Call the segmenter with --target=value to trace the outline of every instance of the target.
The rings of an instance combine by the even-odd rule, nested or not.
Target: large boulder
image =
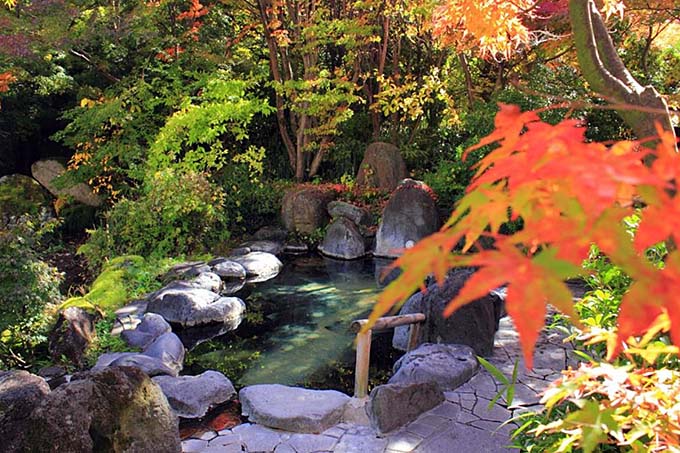
[[[53,359],[58,362],[64,356],[73,364],[79,367],[83,364],[84,356],[85,351],[92,342],[96,336],[95,325],[98,317],[78,307],[69,307],[60,312],[56,323],[49,335],[48,349]]]
[[[364,256],[366,252],[364,239],[354,222],[343,217],[337,217],[327,230],[323,241],[318,248],[320,252],[324,255],[334,258],[351,260]]]
[[[178,425],[178,419],[170,407],[160,388],[151,381],[149,377],[139,370],[127,367],[115,367],[76,376],[71,382],[61,386],[44,397],[31,415],[31,423],[27,430],[25,447],[20,451],[43,452],[133,452],[139,453],[181,452]]]
[[[425,412],[437,406],[445,400],[444,394],[437,384],[433,382],[425,382],[421,383],[399,384],[386,384],[375,387],[371,392],[367,411],[371,425],[379,435],[383,435],[409,423]]]
[[[157,338],[166,333],[171,332],[171,327],[163,317],[155,313],[145,313],[141,322],[135,329],[122,331],[121,336],[126,343],[131,346],[143,349],[150,345]]]
[[[500,292],[492,292],[483,297],[461,307],[445,319],[442,314],[447,304],[455,297],[474,271],[470,269],[459,269],[450,272],[443,284],[433,283],[428,286],[426,292],[420,292],[410,297],[401,309],[400,314],[419,313],[426,314],[426,320],[421,328],[419,342],[462,344],[472,347],[478,355],[487,356],[492,353],[495,333],[498,329],[498,321],[503,314],[504,303]],[[398,349],[406,350],[409,327],[403,326],[395,329],[393,340],[393,346]]]
[[[274,255],[270,253],[256,251],[244,255],[228,257],[230,260],[239,264],[245,269],[247,278],[249,282],[260,282],[268,280],[275,277],[279,273],[283,266],[280,260]]]
[[[251,422],[256,423],[272,428],[301,433],[320,433],[340,422],[346,405],[350,399],[348,395],[332,390],[312,390],[275,384],[264,384],[245,387],[239,393],[243,415],[248,417]]]
[[[394,374],[387,383],[392,384],[436,383],[442,391],[452,391],[470,379],[479,367],[474,351],[470,347],[463,345],[439,344],[426,343],[402,356],[394,365]]]
[[[44,379],[24,371],[0,372],[0,437],[3,445],[2,450],[6,452],[21,452],[30,420],[29,416],[34,409],[50,391],[50,387]]]
[[[204,416],[211,407],[222,403],[234,397],[236,393],[231,381],[220,372],[209,370],[197,376],[182,376],[178,377],[162,376],[153,377],[153,381],[160,386],[167,398],[170,405],[177,415],[184,418],[199,418]]]
[[[401,180],[407,177],[407,171],[405,163],[397,147],[391,144],[382,142],[377,142],[369,145],[365,151],[363,160],[360,165],[356,180],[357,185],[363,187],[372,187],[390,191],[394,190]]]
[[[284,226],[288,231],[306,234],[310,234],[319,228],[325,226],[328,221],[327,204],[335,198],[335,192],[316,187],[303,187],[302,189],[298,188],[294,188],[287,191],[283,197],[281,214]]]
[[[401,182],[388,201],[383,213],[376,237],[375,256],[394,258],[400,256],[404,249],[412,247],[421,239],[437,231],[440,225],[439,215],[431,191],[427,185],[422,182],[410,179],[406,179]]]
[[[245,310],[245,305],[242,300],[234,297],[222,297],[218,294],[208,290],[194,287],[176,282],[158,291],[151,296],[147,308],[147,312],[156,313],[162,316],[167,322],[177,324],[186,327],[211,323],[219,323],[231,325],[234,329],[240,324]]]
[[[63,174],[66,170],[64,166],[59,162],[55,160],[46,159],[34,162],[31,167],[32,176],[51,193],[56,196],[64,195],[68,195],[77,201],[86,205],[97,207],[101,205],[102,201],[86,184],[80,183],[67,188],[58,189],[54,183],[54,179]]]
[[[34,179],[28,176],[17,174],[13,174],[4,176],[0,178],[0,225],[9,224],[12,219],[15,219],[25,214],[29,214],[35,216],[44,221],[53,217],[53,213],[50,194]]]

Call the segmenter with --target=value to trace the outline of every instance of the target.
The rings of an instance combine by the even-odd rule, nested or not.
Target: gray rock
[[[239,256],[233,256],[229,259],[238,263],[244,267],[249,282],[259,282],[268,280],[275,277],[280,271],[283,266],[281,262],[275,255],[264,252],[252,252],[245,255]]]
[[[279,227],[273,226],[264,226],[255,232],[253,236],[255,240],[277,241],[278,242],[287,240],[288,232],[284,229]]]
[[[253,252],[257,251],[270,253],[275,255],[279,255],[283,250],[283,245],[281,242],[268,240],[258,240],[256,241],[249,241],[242,244],[239,246],[242,247],[249,248]]]
[[[143,354],[159,360],[169,368],[175,372],[174,375],[176,375],[182,370],[185,356],[185,349],[182,343],[176,334],[169,332],[160,336],[147,347],[143,352]]]
[[[94,367],[92,367],[92,371],[99,371],[109,367],[119,366],[132,367],[139,369],[149,376],[164,375],[176,376],[178,374],[176,370],[169,367],[159,359],[139,353],[119,352],[114,353],[104,353],[98,359]]]
[[[222,280],[219,275],[213,272],[203,272],[190,281],[188,283],[195,287],[209,290],[210,291],[218,293],[222,290]]]
[[[222,278],[227,279],[246,279],[246,271],[242,265],[234,261],[225,258],[218,262],[212,265],[213,272],[218,275]]]
[[[372,427],[381,435],[388,433],[409,423],[425,412],[441,404],[445,399],[443,392],[435,382],[424,382],[423,383],[401,384],[388,384],[377,386],[371,391],[369,404],[367,410]]]
[[[60,366],[50,366],[42,368],[38,371],[38,375],[46,381],[51,389],[54,389],[63,383],[67,382],[67,374],[66,369]]]
[[[225,296],[235,295],[242,289],[243,289],[246,283],[245,279],[240,280],[229,280],[224,282],[223,287],[221,294]]]
[[[29,422],[29,416],[34,409],[50,391],[50,387],[44,379],[24,371],[14,371],[0,372],[0,439],[2,439],[3,451],[8,452],[21,452]]]
[[[404,179],[398,186],[389,199],[383,213],[376,237],[375,256],[394,258],[400,256],[404,249],[412,247],[421,239],[437,231],[440,225],[439,216],[434,200],[428,187],[422,182],[409,179]]]
[[[160,386],[167,398],[170,405],[177,415],[184,418],[199,418],[204,416],[211,407],[231,399],[236,393],[231,381],[222,374],[216,371],[210,370],[196,376],[182,376],[178,377],[162,376],[153,377],[153,381]]]
[[[171,331],[171,327],[163,317],[155,313],[145,313],[141,322],[135,329],[122,331],[121,336],[126,343],[131,346],[143,349],[149,345],[157,338],[162,335]]]
[[[393,190],[401,180],[407,177],[407,171],[405,163],[397,147],[391,144],[382,142],[377,142],[369,145],[364,153],[364,157],[360,165],[356,180],[357,186],[364,187],[373,187],[383,189],[389,191]]]
[[[368,209],[345,202],[335,200],[337,201],[332,201],[327,205],[328,212],[332,219],[336,219],[342,217],[352,221],[354,224],[364,226],[370,226],[372,223],[372,219]]]
[[[204,272],[211,272],[211,267],[202,261],[195,261],[193,262],[187,262],[176,265],[171,268],[161,279],[164,282],[180,279],[187,279],[195,277]]]
[[[350,399],[347,395],[331,390],[310,390],[297,387],[290,387],[277,384],[265,384],[245,387],[240,391],[239,396],[242,406],[242,412],[252,422],[264,425],[273,428],[302,433],[320,433],[341,421],[345,406]]]
[[[343,217],[337,217],[327,230],[323,242],[318,248],[320,252],[324,255],[334,258],[351,260],[362,257],[366,254],[364,240],[355,223]]]
[[[96,207],[102,204],[102,200],[86,184],[80,183],[67,188],[57,189],[54,183],[54,179],[63,174],[67,170],[61,163],[54,160],[45,159],[34,162],[31,166],[31,172],[33,177],[50,192],[56,196],[65,195],[69,195],[79,202],[87,205]]]
[[[498,323],[503,311],[504,304],[499,292],[493,292],[460,308],[445,319],[442,314],[447,304],[455,297],[474,271],[470,269],[458,269],[449,273],[448,277],[441,286],[436,283],[429,284],[425,293],[420,292],[409,298],[402,308],[399,314],[404,314],[420,312],[426,314],[426,319],[422,327],[419,342],[460,344],[464,344],[473,348],[478,355],[489,356],[493,350],[495,332],[498,328]],[[408,327],[397,327],[394,332],[393,346],[398,349],[405,350],[408,337]]]
[[[453,390],[469,380],[477,370],[479,366],[473,349],[466,345],[436,344],[426,343],[407,353],[394,364],[394,375],[389,379],[389,384],[405,384],[435,382],[442,391]]]
[[[237,247],[230,250],[229,253],[230,256],[239,256],[246,255],[252,251],[249,247]]]
[[[172,411],[163,393],[145,374],[135,368],[123,367],[114,367],[96,372],[84,373],[74,378],[72,382],[61,386],[43,398],[31,415],[31,423],[27,430],[26,443],[22,451],[41,452],[137,452],[141,453],[164,452],[181,452],[177,417]]]
[[[308,253],[309,249],[308,245],[304,243],[289,242],[284,245],[284,253],[294,255],[299,255]]]
[[[395,268],[391,266],[395,261],[391,259],[375,257],[373,261],[375,268],[374,273],[376,284],[380,289],[388,285],[398,278],[402,274],[401,268]]]
[[[180,324],[185,327],[211,323],[220,323],[238,326],[245,310],[245,305],[242,300],[234,297],[222,297],[218,294],[204,289],[190,287],[177,282],[154,293],[151,297],[147,308],[147,312],[157,313],[170,323]]]
[[[282,202],[282,209],[281,213],[284,226],[288,231],[306,234],[310,234],[319,228],[326,225],[329,218],[326,207],[328,203],[334,199],[336,195],[333,191],[323,189],[316,187],[305,187],[303,188],[294,188],[287,191],[284,196]]]
[[[57,361],[65,357],[72,363],[78,367],[82,366],[85,352],[96,336],[95,323],[98,319],[98,316],[90,313],[79,307],[69,307],[59,313],[58,319],[48,337],[49,338],[48,349],[52,358]]]

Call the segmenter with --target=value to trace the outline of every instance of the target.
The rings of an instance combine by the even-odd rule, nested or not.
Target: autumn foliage
[[[473,266],[479,269],[446,308],[446,314],[500,286],[507,285],[507,310],[516,324],[527,366],[531,368],[533,347],[544,322],[547,304],[553,305],[579,323],[574,314],[572,295],[563,281],[582,272],[580,266],[593,243],[633,279],[634,283],[622,301],[618,322],[618,340],[612,341],[609,348],[610,358],[619,353],[622,341],[645,332],[654,326],[660,315],[667,315],[672,342],[680,345],[680,306],[676,303],[680,289],[680,250],[671,251],[662,270],[649,263],[644,253],[646,248],[661,241],[680,243],[680,198],[676,195],[675,182],[680,174],[680,164],[673,134],[659,129],[660,139],[654,148],[643,147],[640,142],[627,141],[605,144],[585,141],[584,128],[578,120],[566,119],[554,126],[540,120],[538,111],[521,112],[517,106],[501,105],[495,120],[495,130],[472,149],[487,145],[496,146],[477,166],[477,172],[467,192],[444,227],[437,233],[425,239],[393,264],[408,270],[382,293],[373,314],[374,318],[386,313],[393,305],[406,299],[433,272],[438,282],[443,282],[449,269],[459,266]],[[641,222],[633,241],[623,225],[623,220],[637,210],[641,209]],[[512,235],[500,234],[502,224],[521,217],[524,228]],[[453,253],[460,246],[463,252],[475,253]]]

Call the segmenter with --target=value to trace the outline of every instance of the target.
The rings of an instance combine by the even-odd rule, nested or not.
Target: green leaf
[[[482,366],[498,381],[506,385],[510,384],[510,382],[506,376],[496,367],[485,359],[483,357],[477,356],[477,359]]]

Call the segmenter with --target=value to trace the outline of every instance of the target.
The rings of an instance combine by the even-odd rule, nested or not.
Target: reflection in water
[[[247,307],[246,320],[237,330],[211,342],[211,351],[195,358],[203,368],[223,368],[229,378],[240,386],[261,383],[300,384],[331,362],[351,358],[354,335],[348,330],[352,320],[367,316],[379,291],[375,284],[374,269],[372,260],[346,261],[337,261],[314,256],[293,259],[285,264],[281,274],[272,280],[249,287],[249,293],[242,295]],[[230,363],[229,370],[224,369],[226,363]]]

